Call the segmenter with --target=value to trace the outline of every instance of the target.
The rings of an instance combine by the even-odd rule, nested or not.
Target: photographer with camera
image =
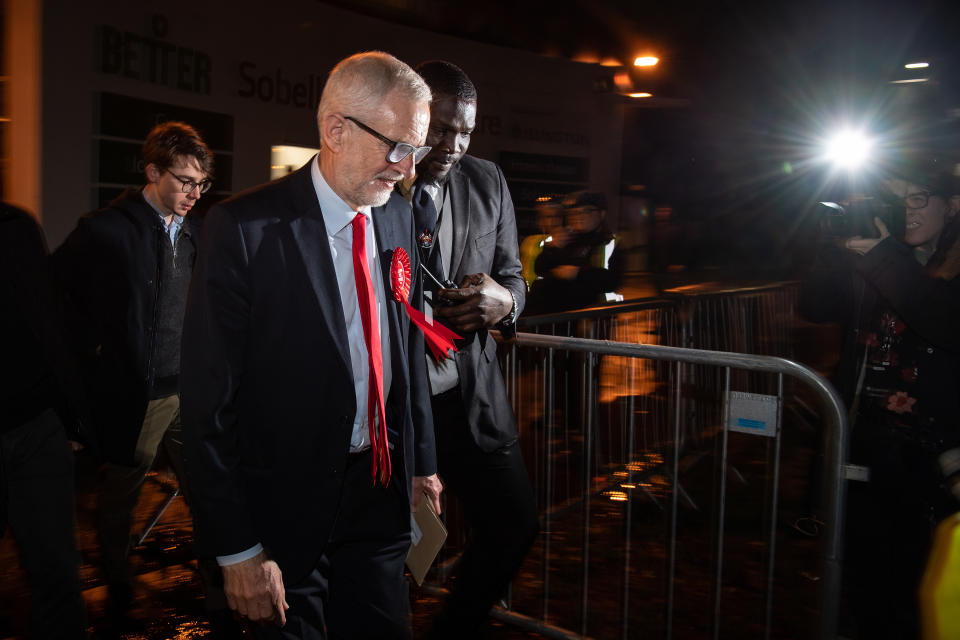
[[[960,249],[951,197],[958,193],[948,168],[939,158],[931,157],[902,164],[884,184],[888,207],[866,207],[857,202],[845,210],[834,204],[825,219],[830,241],[822,244],[815,267],[801,287],[800,311],[809,321],[842,323],[844,341],[835,381],[849,408],[851,427],[849,457],[862,479],[849,484],[846,536],[848,582],[861,638],[910,638],[918,636],[917,591],[935,524],[960,508],[960,334],[955,330],[960,310]],[[880,213],[884,210],[903,216],[872,217],[878,236],[849,235],[860,212]]]

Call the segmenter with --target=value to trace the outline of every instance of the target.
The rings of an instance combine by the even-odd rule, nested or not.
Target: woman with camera
[[[813,322],[840,321],[844,331],[843,348],[835,381],[850,410],[850,462],[863,468],[861,481],[850,481],[848,489],[846,576],[861,638],[910,638],[918,636],[917,593],[934,527],[940,520],[960,509],[960,330],[960,245],[952,198],[957,192],[950,174],[936,158],[906,166],[884,185],[904,210],[903,238],[896,238],[878,217],[874,221],[880,237],[853,236],[822,246],[815,269],[801,286],[800,313]]]

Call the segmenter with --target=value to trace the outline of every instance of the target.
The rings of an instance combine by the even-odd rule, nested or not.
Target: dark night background
[[[904,147],[932,146],[952,156],[959,155],[960,91],[957,82],[960,3],[948,1],[812,0],[801,2],[683,2],[515,2],[495,0],[471,4],[424,0],[393,8],[375,0],[331,3],[381,18],[485,42],[574,59],[614,58],[628,64],[640,52],[654,52],[661,60],[654,70],[630,68],[635,90],[654,93],[657,103],[628,105],[623,144],[622,185],[641,185],[654,204],[671,206],[687,240],[681,258],[692,266],[721,263],[767,268],[772,276],[792,273],[815,226],[814,204],[846,187],[841,179],[830,180],[825,166],[814,158],[824,138],[843,125],[863,128],[878,139],[877,163]],[[914,60],[929,61],[929,69],[910,71],[903,64]],[[923,84],[894,84],[890,81],[922,76],[930,79]]]

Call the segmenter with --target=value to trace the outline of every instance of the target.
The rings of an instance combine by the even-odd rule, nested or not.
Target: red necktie
[[[375,484],[379,480],[384,487],[388,485],[391,474],[391,465],[388,448],[383,393],[382,351],[377,316],[376,299],[368,265],[366,245],[366,217],[359,212],[352,221],[353,229],[353,265],[360,313],[368,355],[369,374],[368,395],[368,424],[373,456],[372,475]],[[379,430],[375,424],[379,414]]]

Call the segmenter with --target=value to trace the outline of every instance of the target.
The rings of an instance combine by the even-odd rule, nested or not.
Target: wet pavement
[[[574,499],[553,510],[544,523],[552,535],[542,535],[528,555],[511,592],[511,605],[518,611],[545,618],[550,624],[574,631],[587,628],[591,637],[665,637],[666,532],[670,514],[653,500],[667,496],[667,479],[656,472],[645,475],[649,491],[625,501],[604,488],[616,485],[626,473],[622,467],[600,465],[593,480],[595,498],[589,502],[589,528],[584,526],[584,502]],[[197,566],[191,550],[191,519],[182,497],[175,498],[142,545],[131,555],[137,577],[131,629],[113,629],[105,610],[107,593],[99,567],[99,555],[93,523],[95,470],[89,457],[78,457],[78,542],[82,555],[81,577],[92,637],[140,640],[201,638],[209,633]],[[817,578],[816,541],[789,529],[793,516],[802,514],[805,500],[806,473],[812,450],[805,441],[785,444],[792,453],[783,470],[780,538],[774,599],[778,606],[772,638],[815,637]],[[675,638],[709,638],[714,590],[709,571],[716,559],[709,525],[716,507],[711,491],[712,460],[691,461],[683,480],[698,509],[684,508],[679,513],[673,632]],[[724,637],[762,637],[763,589],[766,577],[762,540],[756,533],[757,504],[763,503],[763,483],[746,481],[731,487],[725,539]],[[0,541],[0,638],[26,638],[28,602],[23,577],[15,557],[15,546],[9,537]],[[163,470],[148,477],[136,515],[135,533],[143,529],[176,485]],[[762,474],[764,450],[744,437],[732,443],[730,455],[746,478]],[[439,609],[439,597],[412,586],[411,595],[415,639],[424,632]],[[545,636],[493,621],[487,637],[497,639],[541,638]],[[464,538],[457,529],[457,506],[449,503],[451,538],[437,565],[449,562]],[[573,432],[550,444],[560,460],[583,445],[583,435]],[[580,468],[555,468],[554,485],[576,484]],[[531,446],[542,439],[529,432],[523,435]],[[589,538],[589,558],[581,552],[585,538]],[[536,454],[527,452],[528,464],[534,470]],[[587,566],[589,571],[585,604],[583,578]],[[630,581],[629,595],[623,590],[624,579]]]
[[[200,576],[191,548],[191,522],[189,512],[182,497],[176,497],[142,544],[130,556],[135,571],[134,600],[130,623],[121,629],[114,628],[107,614],[107,589],[99,567],[100,558],[94,525],[95,495],[95,470],[93,462],[81,453],[77,459],[77,494],[78,544],[82,559],[80,577],[88,614],[88,630],[92,638],[123,638],[127,640],[185,640],[209,636],[210,627],[204,606]],[[25,576],[19,566],[15,541],[8,535],[0,540],[0,639],[28,638],[29,599]],[[135,516],[134,534],[142,532],[149,522],[176,487],[172,475],[165,471],[151,473],[145,484]],[[425,632],[440,606],[441,598],[421,591],[414,586],[410,590],[415,638]],[[490,628],[489,638],[516,640],[541,637],[493,621]]]

